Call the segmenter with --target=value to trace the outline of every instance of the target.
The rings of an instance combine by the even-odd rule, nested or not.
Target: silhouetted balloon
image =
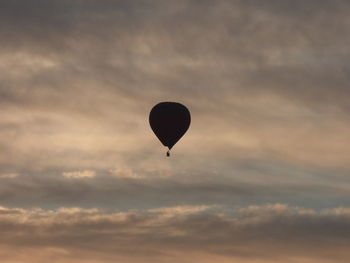
[[[190,126],[191,118],[189,110],[183,105],[179,103],[173,102],[161,102],[153,107],[150,113],[149,119],[150,125],[153,131],[163,145],[169,148],[169,151],[173,147],[186,132]],[[167,156],[169,156],[169,152],[168,150]]]

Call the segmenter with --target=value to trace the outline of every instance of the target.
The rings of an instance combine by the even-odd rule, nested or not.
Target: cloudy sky
[[[0,0],[0,261],[6,263],[125,263],[233,263],[269,263],[276,262],[299,263],[341,263],[350,261],[350,87],[350,2],[345,0],[104,0]],[[166,150],[152,133],[148,123],[148,115],[152,107],[160,101],[174,101],[184,103],[192,113],[192,123],[188,132],[173,149],[171,158],[164,157]]]

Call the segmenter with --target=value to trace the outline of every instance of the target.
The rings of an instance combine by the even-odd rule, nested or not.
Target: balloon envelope
[[[161,102],[153,107],[150,113],[149,118],[149,122],[152,129],[155,134],[162,143],[165,146],[169,148],[169,151],[173,147],[186,132],[190,126],[191,118],[189,110],[183,105],[179,103],[173,102]]]

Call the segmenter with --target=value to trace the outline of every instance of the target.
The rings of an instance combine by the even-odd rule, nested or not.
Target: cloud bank
[[[69,262],[114,262],[118,260],[130,262],[176,262],[180,260],[187,262],[208,262],[212,260],[250,262],[276,262],[282,260],[288,262],[345,262],[349,254],[347,247],[349,240],[349,229],[350,210],[346,208],[338,208],[317,212],[313,210],[279,204],[246,207],[236,210],[205,206],[184,206],[140,211],[118,212],[109,212],[98,209],[64,208],[56,210],[0,208],[0,225],[2,232],[0,247],[6,247],[8,252],[15,248],[21,252],[13,259],[19,261],[26,253],[32,262],[44,262],[50,258],[55,262],[65,260]],[[7,251],[1,253],[6,257]]]

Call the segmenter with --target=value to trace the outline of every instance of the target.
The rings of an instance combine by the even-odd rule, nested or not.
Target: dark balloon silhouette
[[[155,134],[164,146],[168,147],[169,151],[167,152],[167,156],[171,156],[169,152],[171,149],[187,131],[190,125],[191,119],[190,113],[188,109],[183,105],[179,103],[173,102],[161,102],[153,107],[150,113],[149,118],[149,122],[152,129]]]

